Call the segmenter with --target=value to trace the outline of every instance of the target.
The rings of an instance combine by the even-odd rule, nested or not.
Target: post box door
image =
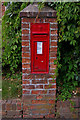
[[[31,73],[48,73],[49,69],[49,23],[32,23],[31,26]]]
[[[33,54],[34,58],[34,62],[33,60],[34,64],[33,62],[33,68],[35,72],[39,71],[39,72],[43,71],[41,72],[46,72],[47,70],[47,63],[46,65],[47,61],[46,63],[47,59],[47,48],[46,50],[47,46],[47,42],[45,41],[39,41],[41,42],[38,41],[36,42],[34,42],[34,56]]]

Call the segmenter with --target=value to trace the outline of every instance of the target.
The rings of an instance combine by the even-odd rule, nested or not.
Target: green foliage
[[[8,3],[4,3],[6,6],[7,4],[7,9],[4,16],[3,15],[2,22],[2,32],[3,30],[2,34],[3,38],[2,37],[3,41],[3,45],[2,43],[3,50],[3,54],[2,56],[3,62],[2,64],[4,69],[5,67],[9,68],[9,69],[11,73],[9,74],[14,73],[16,72],[14,71],[19,69],[17,68],[21,68],[18,66],[21,66],[22,61],[21,56],[21,24],[20,11],[26,7],[28,3],[14,2],[11,3],[13,4]]]
[[[58,44],[58,50],[57,61],[54,63],[57,63],[57,71],[55,71],[59,74],[57,74],[57,78],[58,94],[58,98],[64,100],[71,98],[72,94],[72,91],[75,90],[76,86],[78,86],[79,75],[80,67],[80,39],[79,41],[80,33],[80,15],[79,7],[80,3],[67,3],[63,2],[61,3],[48,3],[48,5],[56,9],[57,13],[58,29],[59,36],[58,39],[59,39]]]

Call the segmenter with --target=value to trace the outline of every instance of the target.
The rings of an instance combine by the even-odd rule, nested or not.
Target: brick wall
[[[23,113],[22,112],[23,108],[22,107],[22,100],[18,99],[15,99],[11,100],[5,100],[1,101],[2,105],[2,118],[22,118]]]
[[[54,65],[54,61],[57,57],[57,24],[56,18],[38,18],[37,20],[34,18],[22,18],[22,74],[23,72],[22,77],[23,85],[22,83],[23,89],[23,117],[26,118],[44,118],[42,117],[49,118],[53,118],[55,114],[55,106],[56,88],[56,77],[54,84],[53,81],[52,74],[53,76],[55,72],[54,71],[56,67],[56,65]],[[31,74],[31,60],[30,37],[30,23],[33,23],[31,22],[42,23],[50,23],[50,38],[49,45],[50,43],[49,52],[49,74]]]
[[[80,118],[80,96],[75,96],[71,99],[74,103],[73,107],[70,102],[68,100],[63,102],[64,101],[57,101],[56,110],[57,110],[55,114],[56,114],[55,117],[56,118],[61,119],[59,118],[64,118],[62,119],[66,118],[70,119],[71,118],[75,118],[75,120],[78,118]],[[23,105],[23,101],[20,99],[14,99],[10,100],[5,100],[1,101],[3,100],[0,101],[0,106],[2,102],[2,118],[20,118],[20,120],[22,120],[23,116],[23,109],[29,106]],[[44,103],[44,101],[42,105],[43,106],[38,105],[40,106],[38,106],[34,104],[31,108],[32,109],[39,107],[37,108],[40,109],[40,107],[42,107],[42,106],[47,109],[49,106],[50,105],[46,106]],[[70,107],[71,105],[73,109],[74,108],[72,112],[70,108]],[[25,101],[28,102],[29,102],[30,97]],[[27,113],[29,112],[27,109]],[[41,98],[41,96],[38,97]],[[1,109],[1,105],[0,107]],[[45,112],[44,110],[43,112]],[[1,112],[0,114],[1,116]],[[43,120],[45,120],[44,118]]]

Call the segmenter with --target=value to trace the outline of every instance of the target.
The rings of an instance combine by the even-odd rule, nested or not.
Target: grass
[[[3,78],[2,81],[2,99],[9,99],[13,98],[11,99],[16,98],[20,98],[22,95],[22,84],[21,73],[16,73],[18,74],[14,74],[13,76],[7,78],[6,76],[1,77]]]

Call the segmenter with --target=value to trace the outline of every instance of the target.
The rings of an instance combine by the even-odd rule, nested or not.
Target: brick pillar
[[[56,13],[53,9],[44,7],[40,13],[38,19],[36,19],[36,17],[39,11],[36,4],[32,4],[34,5],[30,5],[23,10],[21,11],[20,15],[22,22],[21,21],[22,31],[22,78],[23,100],[23,117],[26,118],[54,118],[55,114],[55,107],[56,89],[56,77],[54,83],[53,80],[52,75],[54,75],[54,71],[56,67],[56,65],[54,65],[54,60],[58,57],[56,56],[57,52],[57,26]],[[49,49],[49,73],[47,74],[31,74],[31,56],[30,39],[30,26],[32,22],[39,23],[49,23],[50,25],[50,32]]]

